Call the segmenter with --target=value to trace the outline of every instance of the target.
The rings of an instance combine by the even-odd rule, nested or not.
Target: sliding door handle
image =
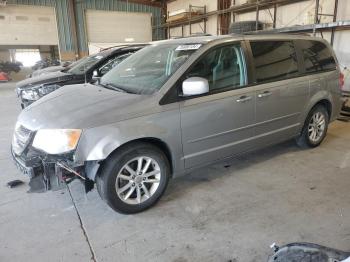
[[[258,98],[268,97],[269,96],[272,94],[270,91],[265,91],[265,92],[258,94]]]
[[[242,96],[237,99],[236,98],[236,102],[245,102],[250,100],[253,98],[250,96],[244,96],[246,95]]]

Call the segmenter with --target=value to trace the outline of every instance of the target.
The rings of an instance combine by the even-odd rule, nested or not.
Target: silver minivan
[[[340,73],[335,55],[328,43],[322,39],[296,35],[247,35],[243,36],[217,36],[193,37],[155,42],[132,55],[93,84],[85,84],[66,86],[46,96],[22,111],[18,118],[12,142],[12,153],[17,167],[30,177],[30,191],[37,192],[60,188],[77,177],[83,182],[87,191],[91,190],[95,184],[100,195],[114,210],[124,213],[134,213],[142,211],[156,203],[166,189],[169,179],[223,159],[294,138],[301,147],[317,147],[326,136],[328,124],[337,118],[341,107]]]

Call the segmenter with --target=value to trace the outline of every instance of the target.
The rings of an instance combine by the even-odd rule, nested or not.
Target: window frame
[[[252,81],[249,85],[260,85],[278,82],[297,78],[302,77],[303,71],[301,70],[304,65],[302,62],[302,59],[300,51],[297,47],[296,40],[290,39],[256,39],[252,40],[246,40],[247,44],[248,53],[249,57],[248,58],[249,60],[252,77],[251,76]],[[294,76],[283,78],[284,79],[266,81],[257,83],[257,78],[255,62],[251,46],[251,42],[273,42],[271,41],[280,42],[292,42],[294,46],[295,53],[296,53],[298,72],[297,76]]]
[[[102,74],[101,70],[106,66],[111,63],[118,59],[120,57],[126,54],[130,54],[127,52],[124,53],[117,53],[114,55],[109,56],[105,61],[100,64],[102,65],[100,65],[93,71],[97,70],[99,75],[102,76],[110,71],[110,70],[114,68],[112,66],[111,69],[106,72],[106,73]],[[132,53],[131,51],[130,53]]]
[[[183,101],[216,94],[246,88],[250,86],[252,75],[249,68],[248,52],[246,42],[245,40],[235,40],[235,41],[223,43],[218,44],[210,48],[201,54],[186,70],[178,79],[176,82],[167,92],[160,100],[159,104],[164,105]],[[181,86],[182,82],[186,79],[186,76],[193,68],[196,64],[199,61],[209,53],[219,48],[227,46],[231,46],[233,45],[241,46],[240,47],[242,50],[242,57],[245,63],[246,84],[237,88],[233,89],[228,87],[226,88],[222,88],[215,90],[209,90],[209,92],[204,94],[185,97],[186,96],[181,96],[180,91]]]
[[[299,39],[297,40],[295,40],[295,45],[298,51],[301,63],[301,68],[300,68],[302,71],[301,76],[306,76],[323,73],[328,72],[336,71],[338,68],[338,63],[334,53],[332,49],[330,49],[328,45],[322,41],[317,40]],[[331,55],[334,60],[335,64],[335,68],[334,69],[330,69],[322,70],[311,72],[307,72],[306,69],[305,62],[303,54],[303,49],[301,45],[301,41],[318,42],[324,45],[329,51]]]
[[[104,65],[102,64],[104,64],[113,59],[115,59],[115,58],[125,54],[125,53],[132,52],[137,52],[127,49],[122,49],[115,51],[110,53],[110,54],[103,58],[96,64],[93,66],[88,70],[87,69],[86,75],[91,75],[92,77],[93,71],[98,70]],[[94,54],[97,55],[99,54]],[[82,75],[84,75],[83,73]]]

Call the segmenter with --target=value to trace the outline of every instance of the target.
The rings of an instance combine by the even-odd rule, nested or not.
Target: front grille
[[[32,134],[32,131],[28,129],[21,125],[17,125],[13,136],[12,146],[13,150],[16,155],[19,155],[24,151],[28,144]]]

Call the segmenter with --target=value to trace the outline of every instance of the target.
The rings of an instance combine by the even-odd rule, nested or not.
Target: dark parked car
[[[32,72],[28,77],[28,78],[41,76],[42,75],[50,73],[55,72],[61,71],[66,69],[67,70],[70,68],[68,67],[73,67],[75,64],[80,62],[80,60],[73,62],[64,62],[60,65],[54,66],[49,66],[44,68],[38,69]]]
[[[17,83],[16,88],[17,94],[21,101],[21,107],[24,108],[44,96],[65,85],[76,84],[80,84],[86,82],[91,82],[94,74],[98,77],[102,76],[119,63],[131,54],[143,48],[146,45],[124,45],[105,50],[97,54],[86,57],[80,60],[72,66],[64,70],[47,74],[32,78],[26,79]]]

